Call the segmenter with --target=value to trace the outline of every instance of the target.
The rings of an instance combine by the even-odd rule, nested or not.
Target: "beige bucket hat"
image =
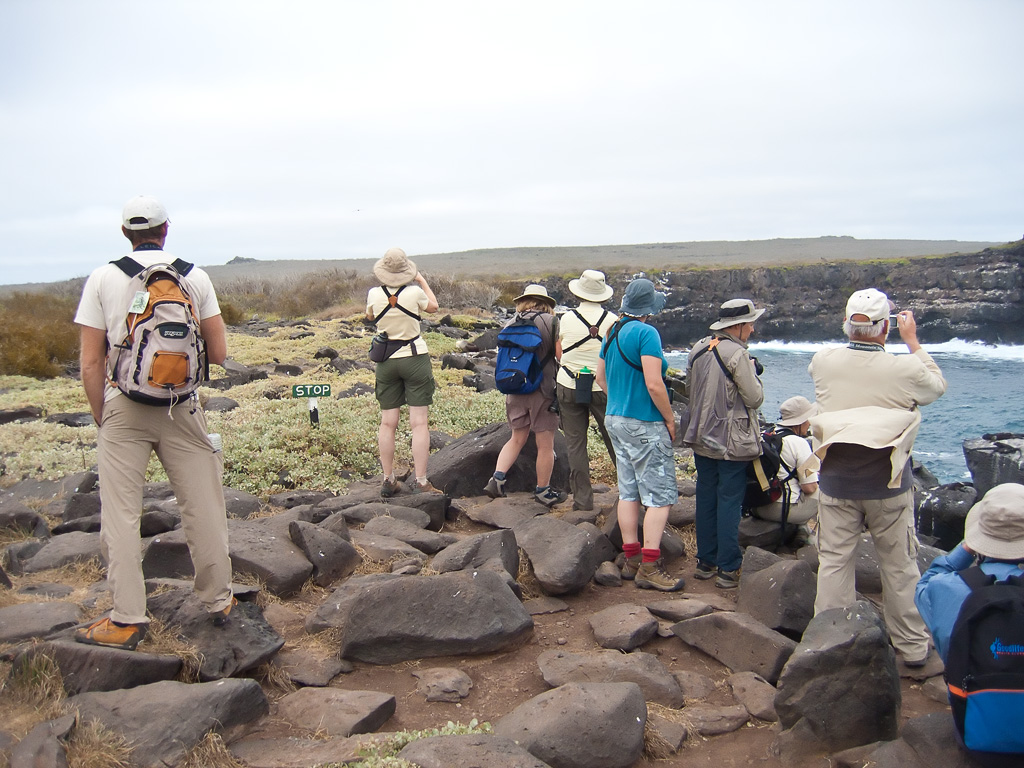
[[[404,251],[400,248],[390,248],[381,259],[377,261],[373,268],[373,275],[386,287],[399,287],[412,282],[418,271],[415,263],[408,259]]]
[[[606,301],[613,295],[613,289],[606,284],[606,277],[604,273],[596,270],[584,270],[579,278],[568,281],[568,287],[571,293],[584,300],[599,303]]]

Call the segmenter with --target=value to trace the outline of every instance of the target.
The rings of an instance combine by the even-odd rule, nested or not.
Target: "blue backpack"
[[[975,565],[958,574],[972,590],[962,604],[951,634],[945,670],[950,704],[957,731],[965,746],[985,765],[985,753],[1024,754],[1024,606],[1024,578],[1015,575],[999,582]]]
[[[516,315],[497,335],[498,353],[495,366],[495,377],[496,389],[505,394],[528,394],[537,390],[541,385],[545,366],[549,358],[539,359],[539,353],[543,340],[540,330],[534,321],[540,312],[529,312]]]

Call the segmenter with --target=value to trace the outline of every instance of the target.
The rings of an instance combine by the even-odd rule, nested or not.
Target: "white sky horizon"
[[[699,2],[392,2],[189,0],[152,4],[128,0],[9,0],[0,14],[0,285],[76,278],[128,250],[119,229],[121,205],[135,194],[154,194],[166,204],[172,221],[167,250],[197,264],[222,264],[237,256],[261,259],[375,258],[396,244],[412,255],[492,248],[849,236],[859,238],[1009,242],[1024,234],[1023,49],[1024,3],[1008,0]]]

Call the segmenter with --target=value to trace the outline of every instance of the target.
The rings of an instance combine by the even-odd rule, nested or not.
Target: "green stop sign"
[[[292,386],[292,393],[294,398],[311,397],[329,397],[331,394],[331,386],[328,384],[301,384]]]

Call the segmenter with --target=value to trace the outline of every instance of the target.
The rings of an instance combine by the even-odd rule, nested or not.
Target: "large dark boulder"
[[[495,468],[498,454],[512,434],[507,423],[486,425],[464,435],[431,455],[429,477],[432,484],[452,497],[480,496]],[[528,491],[532,493],[536,486],[536,459],[537,451],[534,436],[531,434],[515,463],[509,471],[506,492]],[[568,488],[568,470],[567,449],[564,436],[556,430],[555,437],[555,463],[550,482],[555,488]]]
[[[1024,483],[1024,434],[1014,433],[987,434],[980,438],[968,439],[963,442],[963,452],[979,499],[993,487],[1003,483]]]

